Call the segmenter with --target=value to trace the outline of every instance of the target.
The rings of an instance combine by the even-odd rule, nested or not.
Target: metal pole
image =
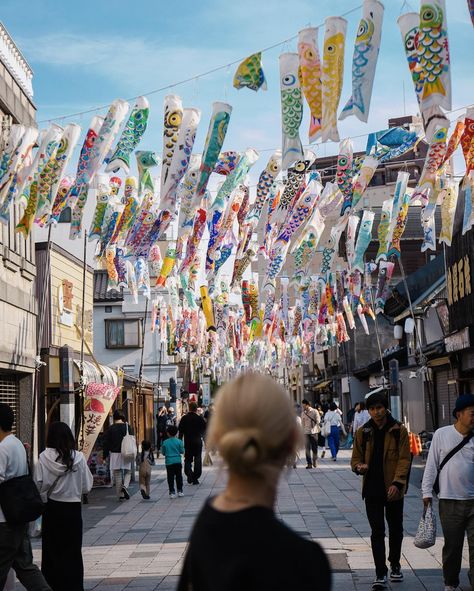
[[[80,361],[80,378],[79,389],[80,403],[81,423],[79,447],[82,449],[84,445],[84,425],[85,421],[84,408],[85,388],[84,379],[84,353],[85,339],[84,332],[85,310],[86,284],[87,256],[87,231],[84,229],[83,252],[82,286],[81,315],[81,338]]]
[[[149,299],[145,297],[145,308],[144,317],[142,321],[141,350],[141,355],[139,371],[138,386],[138,400],[143,396],[142,402],[143,414],[143,426],[144,436],[146,436],[146,397],[142,395],[143,370],[144,362],[145,335],[148,309],[148,305]]]

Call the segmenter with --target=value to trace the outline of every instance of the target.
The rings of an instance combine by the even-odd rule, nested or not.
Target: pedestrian
[[[82,495],[87,493],[92,489],[93,478],[83,453],[76,450],[75,439],[68,425],[63,422],[53,422],[49,428],[46,443],[46,449],[40,454],[35,473],[35,479],[40,492],[47,502],[42,518],[42,572],[53,591],[84,591],[84,571],[82,555],[82,542],[83,528],[81,504]]]
[[[207,424],[208,423],[209,423],[213,413],[214,407],[213,403],[210,403],[208,407],[204,413],[204,418]]]
[[[31,544],[28,534],[28,523],[16,524],[7,523],[0,506],[0,589],[4,589],[11,567],[16,572],[16,576],[24,587],[29,591],[51,591],[51,588],[37,566],[33,564]],[[14,422],[14,413],[11,407],[5,403],[0,403],[0,483],[19,477],[27,475],[29,471],[27,456],[25,448],[21,441],[13,435],[12,430]]]
[[[403,506],[408,482],[411,460],[407,428],[399,422],[395,420],[388,409],[387,398],[381,393],[374,393],[367,399],[366,403],[371,419],[358,429],[355,436],[351,462],[351,468],[355,473],[363,476],[362,497],[365,501],[367,517],[371,528],[371,544],[376,573],[376,577],[372,586],[372,590],[385,589],[387,584],[387,572],[385,545],[385,518],[389,528],[389,551],[388,560],[391,566],[390,581],[397,582],[404,580],[400,565],[401,548],[403,537]]]
[[[354,415],[352,427],[352,431],[354,438],[358,429],[363,425],[370,420],[370,416],[367,410],[365,401],[362,401],[356,404],[356,411]]]
[[[103,455],[104,459],[110,456],[109,468],[115,482],[117,500],[130,500],[130,495],[128,489],[131,479],[132,461],[126,459],[122,456],[121,449],[123,439],[127,433],[132,434],[132,431],[126,420],[125,416],[121,410],[115,410],[113,413],[113,425],[105,432],[103,447]]]
[[[459,584],[464,539],[466,534],[469,548],[469,579],[472,587],[474,583],[474,419],[474,394],[464,394],[457,398],[453,412],[456,421],[454,425],[442,427],[435,432],[430,447],[422,483],[423,501],[425,508],[432,503],[432,493],[438,474],[439,494],[439,513],[444,539],[444,546],[442,552],[443,571],[445,591],[454,591]]]
[[[166,438],[166,429],[167,415],[167,411],[166,407],[161,407],[158,412],[156,416],[157,441],[157,451],[158,457],[160,450],[162,441]]]
[[[279,477],[302,440],[290,399],[281,386],[267,376],[249,373],[225,384],[218,393],[206,443],[218,449],[229,471],[228,481],[225,490],[216,496],[207,499],[194,525],[178,586],[178,591],[193,589],[201,591],[286,591],[296,589],[300,591],[328,591],[331,587],[331,574],[328,560],[318,544],[300,536],[274,515]]]
[[[151,442],[147,440],[143,440],[141,444],[141,451],[138,455],[139,475],[139,485],[141,494],[144,500],[150,500],[151,466],[155,465],[155,460],[151,444]]]
[[[329,435],[327,435],[327,442],[331,452],[332,460],[336,462],[339,449],[340,437],[340,431],[343,427],[341,418],[341,414],[336,403],[334,402],[330,402],[329,409],[326,413],[324,419],[324,423],[330,427]]]
[[[184,496],[183,487],[182,464],[181,458],[185,451],[182,440],[177,438],[178,429],[172,425],[167,428],[167,439],[163,442],[162,449],[163,454],[165,457],[165,462],[167,474],[167,479],[169,490],[169,495],[172,499],[176,498],[176,490],[179,498]],[[176,489],[175,487],[175,480],[176,482]]]
[[[184,472],[187,478],[188,484],[198,485],[202,472],[202,454],[203,440],[206,430],[206,423],[203,417],[197,414],[198,407],[196,402],[189,402],[189,411],[181,420],[179,424],[179,438],[184,440]]]
[[[325,457],[326,449],[326,439],[322,433],[321,428],[317,436],[317,440],[318,450],[322,449],[320,457],[323,459]],[[315,408],[318,412],[320,416],[320,427],[324,422],[324,415],[325,413],[321,405],[322,404],[317,404]]]
[[[313,467],[317,467],[317,457],[318,451],[317,436],[320,431],[320,416],[318,411],[310,406],[308,399],[302,399],[302,405],[303,409],[301,415],[301,419],[305,441],[306,469],[312,469]]]

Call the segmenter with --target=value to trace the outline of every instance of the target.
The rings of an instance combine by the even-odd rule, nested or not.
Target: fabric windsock
[[[182,101],[180,97],[176,95],[166,95],[164,101],[164,118],[163,141],[162,166],[161,173],[161,184],[160,195],[164,196],[164,188],[168,181],[172,161],[178,142],[179,131],[182,123],[183,113]]]
[[[282,126],[282,169],[287,170],[296,162],[303,159],[303,149],[299,134],[299,129],[302,121],[303,109],[302,93],[298,74],[299,68],[299,58],[297,53],[285,53],[280,55],[279,59],[280,69],[280,83]]]
[[[371,211],[365,210],[361,222],[356,244],[354,261],[352,267],[353,270],[358,270],[362,273],[364,270],[364,263],[363,258],[371,240],[373,223],[375,214]]]
[[[352,95],[339,116],[340,121],[350,115],[355,115],[360,121],[368,122],[370,104],[381,39],[384,10],[383,4],[377,0],[365,0],[363,4],[363,11],[356,38],[352,64]]]
[[[386,239],[388,244],[392,243],[392,238],[395,227],[397,223],[398,215],[402,202],[405,198],[406,193],[408,185],[409,172],[398,172],[394,193],[393,201],[390,224],[387,238]]]
[[[375,173],[380,161],[376,158],[372,156],[365,156],[362,165],[356,178],[354,179],[352,191],[352,210],[356,207],[366,190]]]
[[[474,224],[474,170],[465,176],[463,183],[463,186],[465,190],[465,201],[463,218],[462,235],[464,235]]]
[[[387,253],[389,246],[389,242],[390,238],[389,233],[392,215],[393,201],[391,198],[382,203],[381,217],[377,231],[377,235],[379,243],[378,251],[376,257],[376,262],[387,259]]]
[[[379,272],[377,282],[375,300],[375,313],[378,314],[383,313],[389,284],[395,265],[394,263],[385,261],[381,261],[379,265]]]
[[[309,142],[312,143],[320,136],[322,116],[322,104],[321,61],[318,46],[318,29],[314,27],[309,27],[300,31],[298,37],[298,48],[300,80],[302,89],[310,110]]]
[[[410,197],[406,192],[401,198],[397,216],[396,215],[395,225],[391,237],[391,245],[387,255],[388,259],[393,256],[401,257],[401,238],[405,230],[408,216],[408,212],[410,201]],[[392,219],[394,215],[394,210],[392,213]],[[434,220],[434,215],[432,219]]]
[[[216,330],[215,322],[214,317],[213,306],[211,298],[209,297],[208,290],[207,286],[200,286],[201,304],[202,308],[206,321],[206,327],[208,332],[211,331],[215,332]]]
[[[357,231],[359,225],[360,219],[359,215],[350,215],[347,226],[346,241],[346,249],[347,261],[350,269],[352,269],[353,262],[355,257],[355,242]]]

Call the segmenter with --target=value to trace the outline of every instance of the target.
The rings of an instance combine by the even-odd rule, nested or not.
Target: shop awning
[[[83,361],[84,375],[84,380],[85,384],[94,383],[100,383],[117,386],[118,384],[118,377],[116,372],[109,367],[98,364],[92,363],[88,361]],[[80,376],[80,360],[74,360],[75,370],[75,382],[79,382]]]
[[[319,390],[325,388],[333,382],[330,380],[326,380],[314,386],[315,391],[316,390]]]

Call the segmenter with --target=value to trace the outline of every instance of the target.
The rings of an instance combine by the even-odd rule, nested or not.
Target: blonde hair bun
[[[295,447],[299,443],[294,408],[290,398],[280,385],[270,377],[256,373],[246,373],[226,384],[218,391],[213,415],[209,425],[207,443],[210,448],[217,448],[230,470],[240,474],[265,477],[269,470],[280,470]]]

